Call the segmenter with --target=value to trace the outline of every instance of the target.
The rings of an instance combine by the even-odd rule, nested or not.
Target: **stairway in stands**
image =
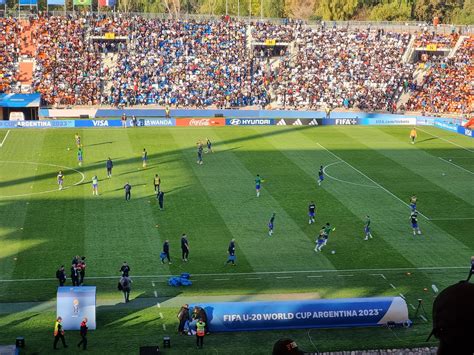
[[[18,70],[18,80],[21,84],[21,92],[30,92],[33,79],[33,74],[35,62],[34,58],[35,52],[35,45],[33,39],[33,30],[29,21],[27,20],[21,20],[21,24],[22,30],[20,37],[21,38],[20,45],[20,56]]]

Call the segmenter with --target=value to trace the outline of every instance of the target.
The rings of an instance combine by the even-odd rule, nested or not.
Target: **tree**
[[[408,1],[391,1],[391,2],[378,5],[372,8],[369,18],[374,21],[405,21],[411,19],[411,5],[406,2]]]
[[[295,18],[300,19],[309,19],[314,13],[317,1],[315,0],[286,0],[284,6],[284,12],[287,17]]]
[[[359,4],[359,0],[321,0],[317,15],[321,15],[324,20],[349,20],[354,14],[358,8]]]

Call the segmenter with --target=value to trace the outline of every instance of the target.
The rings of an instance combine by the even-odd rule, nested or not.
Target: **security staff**
[[[201,319],[200,318],[196,324],[196,340],[197,348],[203,349],[203,340],[205,335],[205,331],[206,323]]]
[[[62,322],[62,318],[60,317],[58,317],[55,323],[54,330],[54,342],[53,347],[54,349],[58,349],[57,346],[57,344],[61,338],[62,343],[64,348],[67,348],[68,346],[66,344],[64,336],[64,331],[61,322]]]
[[[59,286],[64,286],[64,285],[66,281],[66,274],[65,270],[64,265],[60,265],[62,266],[57,270],[56,274],[56,278],[57,278],[59,282]]]

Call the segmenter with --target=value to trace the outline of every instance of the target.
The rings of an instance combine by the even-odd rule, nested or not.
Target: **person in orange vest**
[[[197,348],[203,349],[203,340],[205,335],[205,331],[206,323],[200,318],[196,324],[196,340]]]
[[[415,144],[415,139],[416,141],[417,135],[416,129],[415,127],[411,130],[410,135],[412,145],[413,144]]]
[[[64,347],[65,348],[69,347],[66,344],[64,336],[64,332],[61,322],[62,324],[62,318],[60,317],[58,317],[55,323],[54,330],[54,342],[53,347],[56,351],[58,349],[57,346],[58,343],[60,338]]]

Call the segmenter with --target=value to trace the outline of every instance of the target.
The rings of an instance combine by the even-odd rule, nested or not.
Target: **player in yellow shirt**
[[[410,135],[412,145],[413,144],[415,144],[415,139],[416,141],[417,135],[416,129],[415,127],[411,130]]]

